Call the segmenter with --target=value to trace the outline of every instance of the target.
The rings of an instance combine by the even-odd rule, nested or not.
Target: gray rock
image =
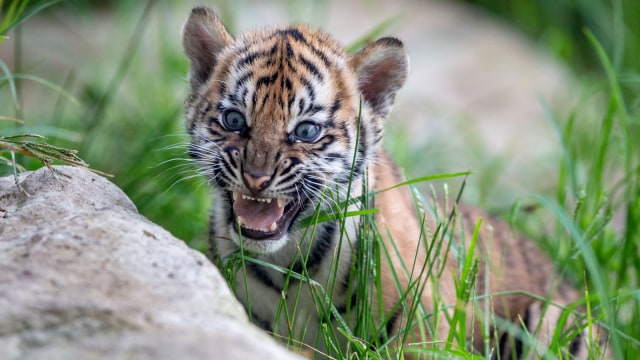
[[[45,168],[27,174],[21,182],[24,192],[15,185],[13,177],[0,178],[0,359],[243,359],[247,358],[293,359],[299,357],[286,350],[262,331],[250,325],[242,308],[235,299],[217,270],[202,254],[191,249],[163,229],[138,214],[134,205],[120,189],[100,176],[79,168],[57,167],[65,176],[55,176]]]

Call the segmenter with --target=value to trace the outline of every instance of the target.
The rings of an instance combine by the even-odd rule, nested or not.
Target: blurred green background
[[[349,45],[383,34],[406,35],[412,62],[414,83],[398,95],[398,106],[387,129],[386,146],[411,177],[466,170],[472,165],[475,172],[465,190],[466,200],[496,212],[537,241],[565,268],[572,282],[594,284],[601,296],[611,298],[623,353],[630,355],[637,351],[640,331],[633,319],[640,315],[638,285],[640,274],[640,96],[640,0],[543,0],[393,1],[371,0],[335,1],[227,1],[211,1],[233,33],[256,26],[294,21],[322,26]],[[106,0],[30,1],[2,1],[0,59],[0,138],[28,132],[46,136],[51,144],[79,150],[79,155],[93,168],[113,175],[112,180],[132,199],[141,213],[197,249],[205,249],[209,200],[207,185],[184,154],[188,140],[183,129],[182,103],[186,95],[188,63],[181,50],[179,31],[191,7],[203,1],[146,1]],[[529,132],[526,120],[508,117],[501,123],[471,123],[472,116],[457,116],[447,131],[441,131],[430,119],[441,117],[439,100],[453,96],[463,103],[502,76],[513,77],[502,64],[523,54],[538,59],[515,70],[531,77],[505,85],[500,96],[491,94],[482,104],[489,117],[511,101],[507,95],[543,77],[534,64],[553,71],[554,86],[563,88],[560,96],[534,88],[525,100],[537,110],[530,125],[546,127],[546,133]],[[14,29],[7,25],[8,12],[18,4],[25,13],[36,12]],[[471,73],[453,72],[432,85],[441,68],[428,68],[432,62],[446,70],[458,66]],[[463,82],[453,91],[446,84],[489,72],[484,83]],[[13,173],[9,154],[1,151],[0,176]],[[36,160],[18,155],[18,163],[28,170],[43,166]],[[516,143],[522,139],[522,148],[491,146],[504,138]],[[500,38],[515,46],[492,51],[490,45]],[[591,249],[588,255],[577,245],[576,238],[584,239]],[[488,38],[473,38],[475,28]],[[419,123],[428,124],[427,130],[415,131]],[[456,41],[462,51],[450,51]],[[528,115],[525,110],[512,116]]]

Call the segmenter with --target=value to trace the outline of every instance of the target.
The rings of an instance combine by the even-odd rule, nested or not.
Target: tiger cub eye
[[[296,139],[303,142],[312,142],[316,140],[320,134],[321,130],[320,126],[314,123],[310,122],[302,122],[295,127],[294,134]]]
[[[246,120],[243,114],[238,111],[234,110],[228,110],[223,113],[222,118],[222,123],[225,128],[229,131],[240,131],[246,128]]]

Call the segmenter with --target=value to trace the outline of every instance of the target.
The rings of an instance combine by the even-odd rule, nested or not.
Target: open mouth
[[[237,225],[233,227],[236,231],[240,230],[242,236],[256,240],[275,240],[280,238],[288,231],[292,221],[298,213],[302,207],[303,203],[292,199],[280,198],[255,198],[248,195],[237,192],[232,192],[233,208],[234,218]]]

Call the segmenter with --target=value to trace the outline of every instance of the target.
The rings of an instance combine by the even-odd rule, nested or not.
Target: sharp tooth
[[[277,225],[276,222],[273,222],[270,227],[269,230],[273,232],[274,231],[277,229]]]
[[[236,201],[238,197],[238,193],[237,192],[233,192],[232,195],[233,200],[234,202]]]
[[[267,198],[263,200],[268,204],[270,204],[272,200],[271,198]]]
[[[238,226],[242,226],[243,222],[243,220],[241,216],[238,216],[237,218],[237,222]]]
[[[277,198],[277,205],[280,209],[281,208],[284,206],[285,200],[284,198]]]

